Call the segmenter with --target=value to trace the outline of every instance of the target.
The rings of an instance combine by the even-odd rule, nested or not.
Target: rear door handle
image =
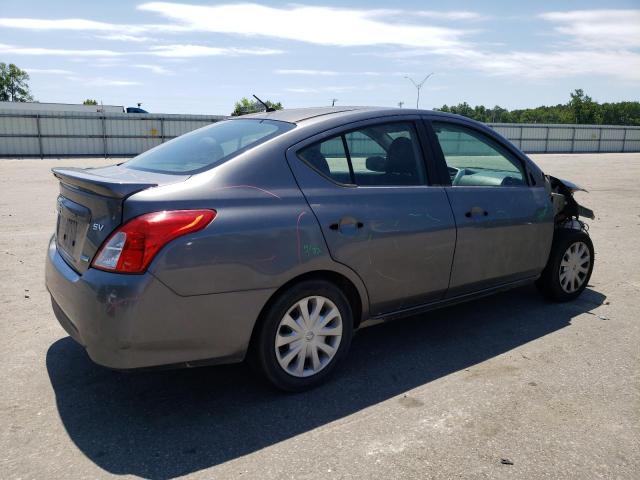
[[[465,217],[470,218],[473,216],[488,216],[488,211],[487,211],[481,207],[479,207],[475,206],[465,213]]]
[[[363,222],[357,220],[352,217],[343,217],[339,222],[333,223],[329,225],[330,230],[338,231],[341,233],[348,233],[364,227]]]

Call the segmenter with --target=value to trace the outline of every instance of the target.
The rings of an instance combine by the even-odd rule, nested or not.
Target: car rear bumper
[[[242,360],[246,353],[253,328],[260,311],[275,289],[266,289],[193,296],[179,296],[150,273],[139,275],[124,275],[105,272],[91,268],[79,276],[61,257],[52,238],[49,247],[46,264],[46,285],[51,297],[54,312],[63,328],[78,342],[83,345],[94,362],[114,369],[128,369],[206,361],[212,363],[230,363]]]

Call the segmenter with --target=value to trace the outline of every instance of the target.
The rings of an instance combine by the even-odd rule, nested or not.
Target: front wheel
[[[353,329],[353,314],[349,303],[341,290],[331,283],[321,280],[301,282],[281,294],[267,310],[259,328],[253,347],[254,363],[269,381],[278,388],[289,391],[300,391],[312,388],[324,381],[346,354],[350,345]]]
[[[561,229],[555,233],[548,263],[536,283],[539,290],[548,298],[554,301],[565,302],[577,298],[585,289],[591,276],[594,264],[594,251],[592,242],[588,234],[581,230]]]

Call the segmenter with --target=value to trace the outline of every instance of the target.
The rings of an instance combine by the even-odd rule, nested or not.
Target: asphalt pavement
[[[355,336],[347,363],[329,383],[311,392],[293,395],[274,392],[242,365],[124,374],[96,366],[56,323],[44,285],[44,261],[47,243],[54,227],[57,184],[49,171],[52,166],[85,166],[115,163],[118,159],[0,160],[0,479],[21,479],[139,477],[157,479],[174,478],[339,479],[522,478],[531,479],[640,478],[640,154],[532,155],[545,172],[582,184],[590,193],[578,193],[579,201],[596,211],[596,220],[589,222],[596,253],[595,271],[587,291],[574,303],[552,304],[542,299],[531,286],[431,313],[362,330]]]

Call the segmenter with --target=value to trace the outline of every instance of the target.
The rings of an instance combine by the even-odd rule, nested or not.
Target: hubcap
[[[589,247],[583,242],[577,242],[570,245],[565,252],[560,265],[559,276],[560,284],[563,290],[567,293],[572,293],[576,291],[583,285],[587,278],[591,261]]]
[[[275,340],[275,351],[277,360],[281,368],[291,375],[297,377],[306,377],[316,374],[328,365],[334,357],[338,350],[342,336],[342,319],[339,311],[335,304],[326,297],[318,296],[311,296],[300,300],[294,304],[282,318],[278,327]]]

